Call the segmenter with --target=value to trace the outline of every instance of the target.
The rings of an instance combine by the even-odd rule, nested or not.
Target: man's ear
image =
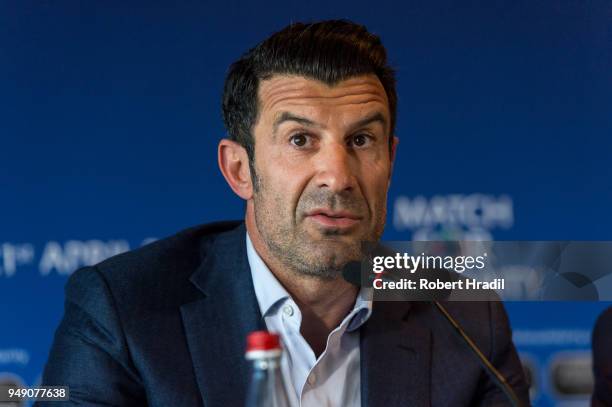
[[[243,199],[248,200],[252,198],[253,193],[253,189],[248,158],[245,148],[238,143],[228,139],[223,139],[219,142],[218,149],[218,161],[219,167],[224,177],[231,188],[235,193]]]

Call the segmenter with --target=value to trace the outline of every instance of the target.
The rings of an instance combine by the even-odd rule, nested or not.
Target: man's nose
[[[333,142],[321,148],[316,157],[317,179],[317,187],[328,188],[334,192],[350,191],[356,186],[356,180],[354,170],[354,158],[346,145],[340,142]]]

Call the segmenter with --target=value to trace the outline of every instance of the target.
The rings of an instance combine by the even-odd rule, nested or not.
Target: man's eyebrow
[[[289,112],[281,112],[273,123],[273,133],[275,134],[279,126],[283,123],[289,121],[293,121],[309,127],[320,127],[322,126],[313,121],[307,118],[300,116],[294,114]],[[350,126],[354,129],[366,126],[374,122],[379,122],[383,127],[386,132],[387,126],[387,120],[384,115],[380,112],[376,112],[362,119]]]
[[[378,122],[382,125],[386,133],[387,127],[387,120],[384,115],[380,112],[376,112],[360,120],[351,126],[354,129],[367,126],[369,124],[374,122]]]
[[[276,119],[273,124],[273,133],[275,133],[280,125],[285,122],[289,121],[293,121],[309,127],[321,127],[320,125],[309,119],[301,116],[299,116],[289,112],[281,112]]]

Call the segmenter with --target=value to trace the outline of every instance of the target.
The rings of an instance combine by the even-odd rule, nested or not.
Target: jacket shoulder
[[[67,295],[77,287],[87,290],[87,281],[92,279],[85,274],[91,273],[93,268],[116,301],[117,308],[132,307],[159,307],[180,305],[195,296],[197,292],[189,280],[190,275],[198,268],[211,249],[214,242],[220,235],[228,233],[238,233],[243,224],[239,221],[227,221],[201,225],[184,230],[174,235],[161,239],[137,249],[114,256],[94,266],[78,270],[71,276],[67,286]]]
[[[158,240],[139,248],[111,257],[96,265],[102,274],[111,279],[116,278],[125,278],[129,275],[143,273],[154,274],[172,271],[174,275],[178,273],[192,271],[197,267],[212,242],[221,234],[234,230],[243,223],[239,221],[227,221],[200,225],[186,229],[168,237]]]

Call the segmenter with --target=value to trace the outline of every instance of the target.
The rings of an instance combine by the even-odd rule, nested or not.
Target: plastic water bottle
[[[265,331],[256,331],[248,335],[247,342],[246,359],[252,362],[252,369],[251,378],[246,401],[246,407],[289,407],[288,397],[283,382],[281,374],[280,364],[282,353],[279,336]]]

